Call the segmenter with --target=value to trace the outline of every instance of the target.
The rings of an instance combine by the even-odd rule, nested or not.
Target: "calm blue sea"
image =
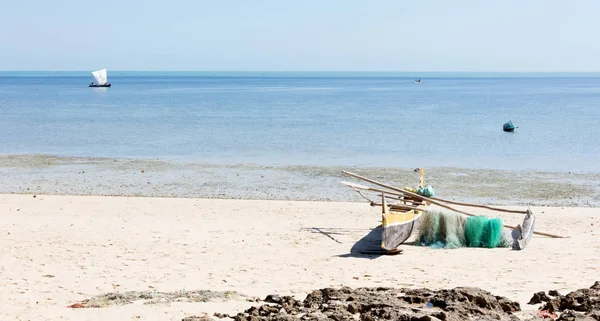
[[[55,155],[147,158],[215,163],[255,163],[263,165],[317,165],[410,167],[453,166],[476,168],[586,172],[600,172],[600,75],[472,74],[327,73],[259,73],[113,72],[108,71],[112,88],[87,88],[92,79],[90,72],[0,72],[0,154],[42,153]],[[518,127],[514,133],[504,133],[501,126],[510,119]],[[423,79],[421,85],[414,82],[415,76]]]

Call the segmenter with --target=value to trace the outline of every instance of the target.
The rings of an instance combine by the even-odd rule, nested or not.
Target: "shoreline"
[[[190,163],[160,160],[77,157],[61,157],[33,154],[19,155],[0,155],[0,172],[5,178],[0,185],[0,194],[85,195],[231,199],[366,202],[362,197],[352,190],[342,185],[340,181],[360,182],[342,174],[340,170],[348,170],[398,187],[415,186],[419,183],[419,174],[411,168],[316,166],[263,166],[255,164],[222,164]],[[425,183],[433,186],[438,197],[461,202],[470,202],[488,205],[591,207],[600,207],[600,173],[580,173],[517,171],[447,167],[425,168]]]

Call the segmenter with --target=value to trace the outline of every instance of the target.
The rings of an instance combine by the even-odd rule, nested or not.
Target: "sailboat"
[[[107,76],[107,70],[105,69],[95,71],[91,72],[94,79],[94,83],[93,81],[89,86],[90,87],[111,87],[111,83],[108,83]]]

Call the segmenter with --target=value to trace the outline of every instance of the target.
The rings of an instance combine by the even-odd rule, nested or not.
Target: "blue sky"
[[[3,2],[0,12],[0,70],[90,70],[104,67],[114,70],[274,71],[499,71],[520,72],[600,71],[600,0],[557,1],[553,0],[402,1],[398,0],[215,0],[211,1],[157,0],[101,0],[97,1],[73,0],[19,0]]]

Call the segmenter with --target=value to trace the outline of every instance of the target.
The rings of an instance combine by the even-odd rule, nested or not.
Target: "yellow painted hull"
[[[393,250],[406,241],[412,234],[415,229],[422,214],[421,208],[417,209],[399,212],[395,211],[390,211],[385,204],[383,207],[382,222],[382,239],[381,248],[387,251]]]

